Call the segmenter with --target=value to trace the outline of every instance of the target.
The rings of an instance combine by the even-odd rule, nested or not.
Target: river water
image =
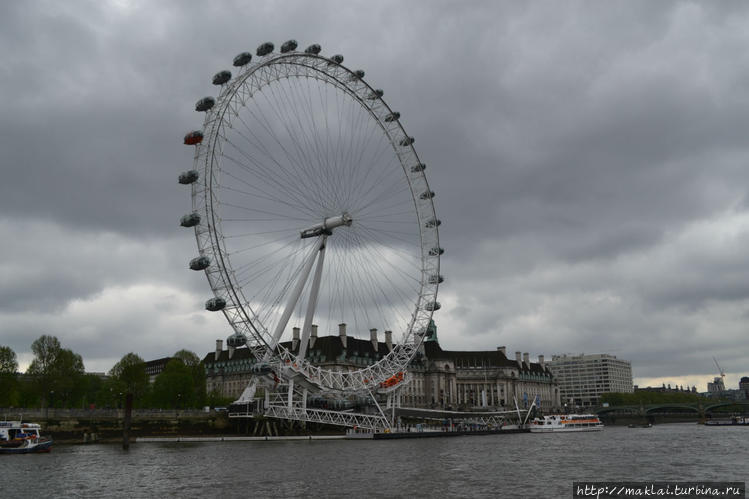
[[[57,445],[50,454],[0,456],[0,497],[125,497],[129,498],[166,497],[406,497],[410,498],[477,497],[559,498],[571,497],[573,480],[610,480],[749,481],[749,427],[707,427],[695,424],[668,424],[646,429],[607,426],[602,432],[555,434],[521,434],[379,441],[352,441],[342,440],[181,443],[134,443],[128,452],[113,444]]]

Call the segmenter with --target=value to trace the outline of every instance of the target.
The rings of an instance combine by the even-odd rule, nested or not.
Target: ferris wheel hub
[[[352,226],[353,219],[349,213],[343,212],[341,215],[327,218],[321,223],[307,229],[301,232],[301,239],[333,234],[332,233],[332,229],[342,226]]]

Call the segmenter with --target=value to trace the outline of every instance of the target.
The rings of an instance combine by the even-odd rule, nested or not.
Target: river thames
[[[188,443],[134,443],[128,452],[113,444],[57,445],[50,454],[2,456],[0,468],[4,481],[0,498],[45,497],[353,497],[488,497],[549,498],[572,497],[572,481],[621,481],[660,480],[749,481],[749,427],[707,427],[695,424],[669,424],[639,429],[612,426],[592,433],[494,435],[379,441],[322,440],[307,441],[251,441]]]

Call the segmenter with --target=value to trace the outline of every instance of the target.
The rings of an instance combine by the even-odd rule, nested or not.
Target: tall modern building
[[[569,408],[594,406],[599,404],[600,396],[605,393],[617,392],[632,393],[633,389],[631,363],[607,354],[554,355],[550,364],[551,369],[559,385],[561,402]]]

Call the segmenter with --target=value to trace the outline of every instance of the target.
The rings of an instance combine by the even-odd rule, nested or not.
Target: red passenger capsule
[[[184,144],[189,145],[195,145],[201,143],[203,139],[203,135],[201,131],[193,131],[184,136]]]

